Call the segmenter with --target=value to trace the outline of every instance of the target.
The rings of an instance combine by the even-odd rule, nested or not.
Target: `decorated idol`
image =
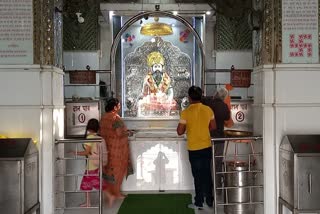
[[[151,52],[147,57],[147,62],[150,70],[144,79],[143,83],[142,94],[142,99],[139,100],[138,105],[138,116],[157,116],[170,115],[172,110],[176,110],[176,102],[173,98],[173,89],[171,85],[171,79],[167,72],[165,72],[164,67],[164,59],[163,55],[159,52]]]
[[[150,69],[147,75],[144,80],[143,87],[143,95],[145,96],[149,94],[163,93],[166,94],[168,99],[172,99],[173,97],[173,90],[171,86],[171,79],[169,75],[164,70],[164,59],[163,55],[159,52],[151,52],[147,57],[147,62]]]

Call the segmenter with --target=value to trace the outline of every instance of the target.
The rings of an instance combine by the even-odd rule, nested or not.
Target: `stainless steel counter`
[[[0,183],[0,192],[2,193],[2,197],[0,197],[0,213],[21,214],[32,213],[35,211],[39,211],[40,204],[39,203],[39,154],[37,149],[31,138],[9,138],[7,139],[0,139],[0,172],[1,176]]]
[[[279,213],[282,213],[282,205],[284,205],[294,213],[320,213],[320,207],[319,201],[320,193],[320,189],[317,183],[320,177],[320,172],[319,168],[320,160],[320,135],[286,135],[283,139],[280,145],[279,158],[279,179],[280,186],[279,209]]]

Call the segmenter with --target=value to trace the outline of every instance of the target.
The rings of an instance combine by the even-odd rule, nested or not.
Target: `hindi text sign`
[[[99,101],[90,101],[86,102],[85,101],[81,102],[66,102],[66,120],[67,136],[79,136],[79,135],[83,136],[85,131],[86,126],[89,120],[93,118],[97,119],[98,121],[100,118],[100,114]]]
[[[282,0],[282,59],[283,63],[319,63],[318,44],[318,0]]]
[[[230,82],[233,87],[250,87],[251,83],[251,70],[240,70],[232,69],[231,72],[231,78]]]
[[[0,6],[0,64],[33,64],[33,5],[32,0],[14,0],[10,1],[6,0],[7,1],[1,1]]]

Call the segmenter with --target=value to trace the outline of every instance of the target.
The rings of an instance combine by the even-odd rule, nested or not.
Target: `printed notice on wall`
[[[0,64],[33,64],[33,11],[32,0],[1,0],[0,3]]]
[[[318,44],[318,0],[282,0],[282,39],[283,63],[319,63]]]

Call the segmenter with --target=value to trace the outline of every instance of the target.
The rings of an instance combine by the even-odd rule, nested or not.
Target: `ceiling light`
[[[172,11],[173,15],[178,15],[178,11],[173,11],[173,13]]]
[[[206,14],[209,15],[211,14],[211,11],[206,11]]]

